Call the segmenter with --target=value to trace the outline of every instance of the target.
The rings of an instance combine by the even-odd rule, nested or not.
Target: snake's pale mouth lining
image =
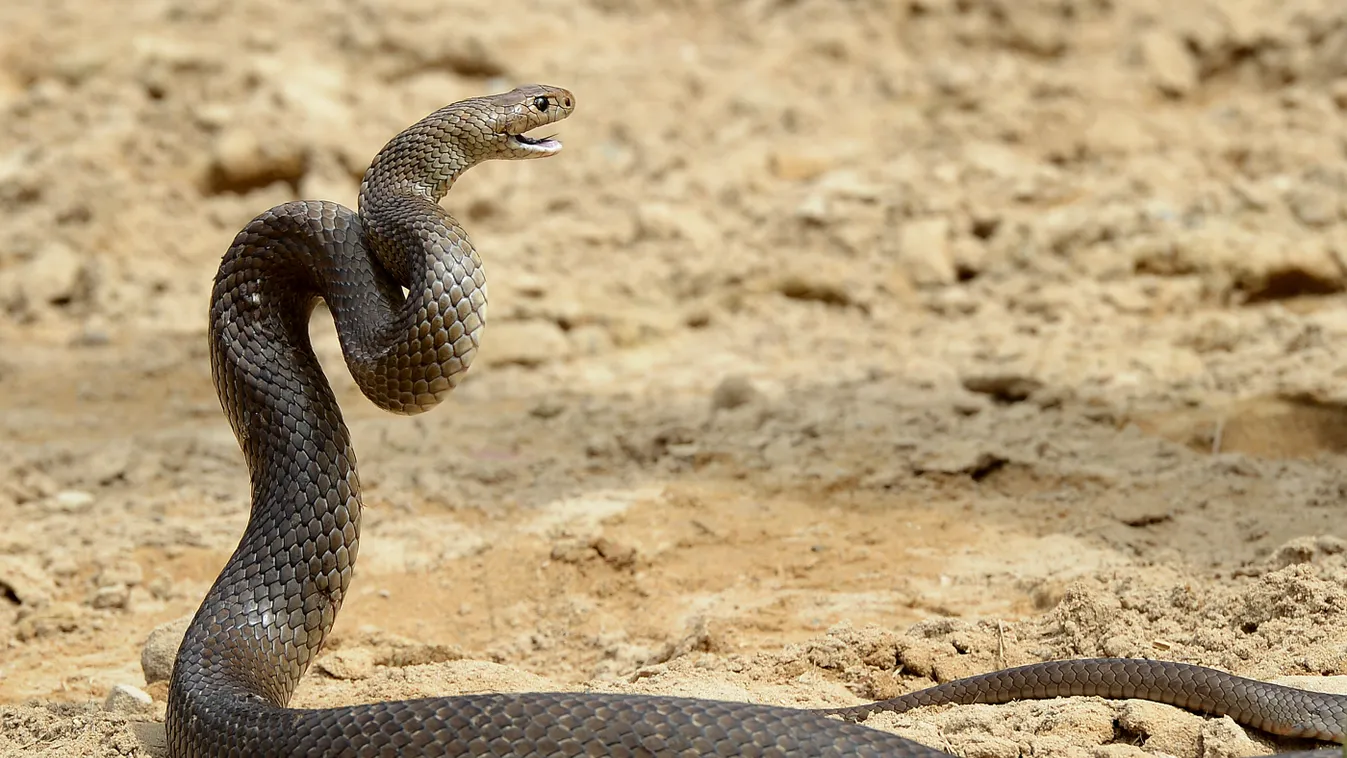
[[[546,137],[539,138],[531,137],[525,134],[510,134],[508,138],[517,145],[526,149],[534,150],[544,152],[554,152],[562,147],[562,143],[550,135]]]

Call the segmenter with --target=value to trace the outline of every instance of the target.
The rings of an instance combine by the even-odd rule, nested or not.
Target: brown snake
[[[171,756],[327,757],[391,756],[884,756],[930,758],[946,754],[891,734],[836,719],[941,702],[991,702],[1069,695],[1148,698],[1231,716],[1265,730],[1342,741],[1343,698],[1306,693],[1192,666],[1136,660],[1054,661],[953,682],[891,701],[850,709],[806,710],[684,698],[566,692],[456,696],[309,710],[286,707],[295,687],[324,641],[349,588],[358,547],[361,504],[354,452],[337,404],[310,346],[307,320],[320,298],[333,314],[347,365],[364,393],[378,406],[404,415],[430,410],[459,382],[478,348],[486,310],[485,280],[479,257],[461,227],[437,205],[462,173],[483,160],[543,158],[561,150],[559,141],[527,137],[525,132],[570,116],[575,97],[563,89],[532,84],[507,93],[449,104],[396,136],[376,155],[361,184],[359,212],[321,201],[288,202],[260,214],[239,233],[221,263],[212,294],[209,334],[214,382],[250,472],[252,505],[245,533],[187,629],[171,675],[166,726]]]

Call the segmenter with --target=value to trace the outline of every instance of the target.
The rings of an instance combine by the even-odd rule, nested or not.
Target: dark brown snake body
[[[171,755],[330,758],[386,756],[884,756],[930,758],[946,754],[882,731],[836,719],[943,702],[993,702],[1072,695],[1147,698],[1232,717],[1267,731],[1343,740],[1344,698],[1303,692],[1191,666],[1138,660],[1054,661],[953,682],[891,701],[832,712],[680,698],[588,693],[540,693],[457,696],[310,710],[287,708],[295,686],[323,643],[350,585],[358,544],[361,504],[355,457],[336,401],[310,346],[307,319],[320,298],[332,312],[348,367],[365,394],[381,408],[408,415],[430,409],[458,383],[478,348],[487,304],[480,259],[460,226],[437,205],[461,173],[482,160],[544,157],[561,149],[555,140],[529,138],[524,132],[569,116],[575,100],[566,90],[536,85],[446,106],[395,137],[376,157],[362,182],[358,212],[327,202],[292,202],[270,209],[245,226],[223,258],[212,293],[209,333],[214,383],[250,470],[252,506],[244,536],[192,620],[176,658],[168,696],[167,731]]]

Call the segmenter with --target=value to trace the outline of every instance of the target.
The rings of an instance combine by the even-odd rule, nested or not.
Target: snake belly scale
[[[432,756],[881,756],[929,758],[946,754],[891,734],[839,719],[939,702],[996,702],[1058,693],[1148,697],[1233,715],[1271,732],[1303,716],[1282,713],[1286,698],[1272,698],[1271,712],[1256,703],[1189,696],[1193,670],[1212,681],[1249,683],[1240,693],[1260,693],[1268,685],[1182,664],[1142,671],[1125,687],[1091,674],[1118,662],[1065,661],[1009,670],[854,709],[806,710],[684,698],[564,692],[455,696],[321,709],[289,709],[288,700],[331,628],[350,584],[359,546],[361,503],[355,455],[336,400],[309,343],[308,319],[320,298],[332,313],[347,366],[367,398],[388,411],[413,415],[433,408],[460,381],[478,349],[486,317],[486,281],[480,258],[462,228],[438,203],[464,171],[485,160],[547,158],[562,149],[559,141],[526,133],[568,117],[576,106],[573,94],[560,88],[532,84],[503,94],[463,100],[438,110],[397,135],[377,154],[361,183],[358,212],[329,202],[296,201],[264,211],[239,232],[220,264],[212,292],[208,334],[214,383],[251,475],[251,511],[243,536],[188,627],[171,674],[166,725],[169,751],[176,758],[352,758]],[[1321,725],[1343,716],[1340,701],[1326,706],[1307,693],[1297,707],[1328,708],[1303,734],[1342,740]]]

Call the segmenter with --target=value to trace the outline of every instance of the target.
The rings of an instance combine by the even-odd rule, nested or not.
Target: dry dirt
[[[357,579],[332,641],[295,696],[298,706],[495,689],[571,688],[689,694],[801,706],[856,703],[1015,663],[1106,654],[1196,662],[1259,678],[1347,674],[1347,566],[1342,522],[1347,476],[1347,7],[1339,0],[804,0],[585,2],[150,0],[122,3],[14,0],[0,5],[0,755],[161,756],[164,683],[147,683],[140,650],[152,628],[191,613],[236,541],[248,512],[246,470],[211,389],[204,331],[210,277],[234,233],[256,213],[293,198],[354,202],[357,179],[380,144],[407,124],[449,101],[537,80],[570,88],[579,100],[556,159],[476,167],[445,200],[484,253],[491,283],[491,316],[478,364],[441,409],[409,421],[373,410],[342,368],[330,321],[320,312],[312,332],[353,428],[369,505]],[[1238,756],[1303,745],[1161,705],[1087,699],[933,709],[871,722],[963,756]],[[104,697],[119,683],[146,689],[154,705],[103,710]]]

